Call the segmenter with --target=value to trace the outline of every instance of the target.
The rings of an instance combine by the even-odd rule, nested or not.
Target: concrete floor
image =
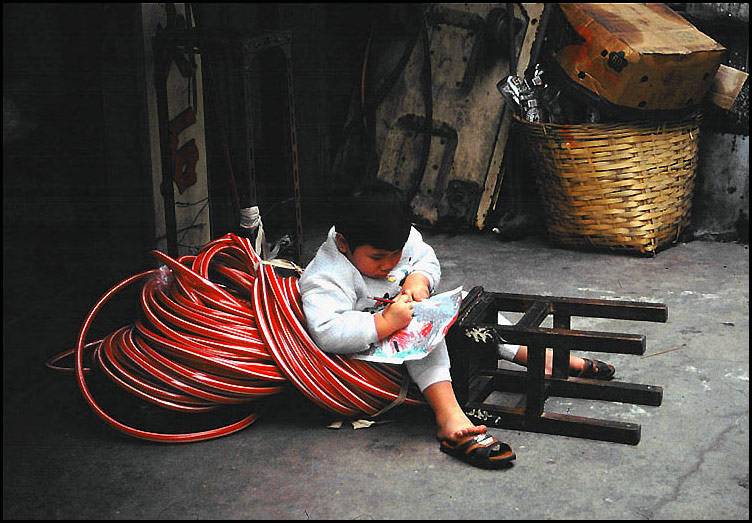
[[[480,471],[439,452],[429,411],[401,408],[388,415],[389,423],[361,430],[324,428],[332,418],[293,393],[277,396],[263,419],[239,433],[213,441],[183,445],[159,445],[126,438],[103,424],[85,405],[72,378],[43,368],[44,358],[71,345],[82,317],[64,309],[43,318],[30,307],[27,315],[4,315],[3,518],[54,519],[589,519],[749,519],[749,255],[747,245],[706,242],[679,244],[651,258],[563,250],[536,239],[504,243],[489,235],[425,233],[441,260],[444,274],[439,290],[480,285],[489,291],[662,302],[668,304],[669,320],[666,324],[605,320],[574,320],[572,327],[647,335],[645,356],[612,355],[618,380],[663,386],[665,399],[660,407],[574,400],[549,400],[552,410],[641,424],[643,440],[636,446],[497,429],[490,432],[512,445],[518,455],[515,467],[502,471]],[[307,257],[323,241],[323,231],[308,232]]]

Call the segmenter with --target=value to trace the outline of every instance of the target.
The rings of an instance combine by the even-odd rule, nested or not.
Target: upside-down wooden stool
[[[572,316],[660,322],[666,322],[668,314],[666,304],[607,300],[598,300],[487,292],[481,287],[474,287],[462,302],[457,320],[446,337],[451,361],[451,372],[455,394],[466,413],[473,421],[495,427],[601,440],[636,445],[640,442],[641,426],[636,424],[548,412],[544,410],[545,401],[551,396],[589,399],[655,406],[662,404],[662,387],[612,381],[608,382],[568,376],[570,350],[642,355],[646,350],[646,338],[642,335],[575,330],[570,329]],[[528,346],[527,371],[499,370],[497,345],[501,343]],[[486,402],[493,392],[524,393],[524,406],[508,407]],[[498,311],[525,313],[515,325],[497,325]],[[545,348],[553,348],[553,376],[545,377]],[[553,314],[553,328],[539,327],[549,314]]]

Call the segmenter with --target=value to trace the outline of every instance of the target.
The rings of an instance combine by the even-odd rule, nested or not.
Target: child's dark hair
[[[369,182],[358,189],[339,206],[335,221],[335,230],[344,236],[352,252],[360,245],[370,245],[376,248],[391,251],[402,249],[410,233],[411,221],[411,213],[403,192],[396,187],[385,182],[376,180]]]

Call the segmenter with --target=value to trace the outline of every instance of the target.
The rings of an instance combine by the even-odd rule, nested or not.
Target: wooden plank
[[[478,339],[477,343],[492,345],[502,342],[511,344],[534,345],[541,345],[547,347],[567,347],[578,350],[611,353],[643,355],[645,351],[646,341],[645,336],[625,333],[617,333],[534,327],[522,327],[514,325],[501,325],[489,323],[481,323],[470,326],[461,326],[468,338],[473,338],[473,332],[478,333],[494,332],[499,339],[490,339],[487,335],[484,340]]]
[[[485,181],[475,220],[475,226],[479,231],[484,228],[489,213],[496,208],[503,177],[502,165],[512,119],[512,111],[505,104],[503,114],[497,132],[490,160],[486,174]],[[541,24],[539,23],[543,14],[545,3],[521,3],[528,21],[527,26],[516,64],[516,71],[522,75],[530,64],[531,55]],[[511,8],[516,4],[508,3],[507,6]]]
[[[507,8],[500,3],[451,4],[425,4],[428,48],[422,34],[411,53],[402,75],[375,112],[375,134],[376,156],[379,160],[377,177],[401,188],[413,196],[410,203],[414,214],[421,222],[431,224],[448,223],[461,226],[471,226],[474,221],[496,135],[495,131],[502,116],[504,101],[495,88],[496,82],[509,72],[509,62],[504,57],[487,64],[481,62],[486,41],[485,24],[492,11]],[[373,52],[374,66],[369,72],[370,78],[379,78],[378,60],[386,63],[385,57],[400,53],[405,44]],[[406,115],[426,119],[430,112],[430,121],[420,129],[406,129],[398,124]],[[430,61],[430,111],[427,104],[425,59]],[[425,131],[429,128],[442,129],[446,137]]]
[[[551,304],[551,312],[555,315],[560,315],[659,322],[666,322],[668,317],[667,307],[664,303],[615,300],[609,300],[547,296],[506,293],[487,293],[493,295],[495,305],[500,311],[525,312],[535,302],[544,299]]]
[[[545,412],[538,417],[529,417],[524,414],[524,409],[518,408],[503,407],[485,403],[470,403],[464,407],[465,413],[471,420],[490,426],[507,429],[542,433],[597,440],[634,445],[638,444],[641,438],[641,426],[637,424],[562,414]]]
[[[546,378],[548,397],[563,397],[617,402],[651,406],[658,406],[662,405],[663,390],[660,386],[613,381],[605,381],[571,377],[567,379]],[[485,374],[493,379],[493,384],[496,391],[517,393],[525,390],[527,376],[527,372],[503,369],[486,369]]]
[[[739,95],[744,85],[748,78],[748,73],[725,65],[720,65],[712,83],[709,94],[709,98],[712,103],[726,110],[730,109]]]
[[[520,320],[516,324],[517,326],[530,327],[538,327],[546,318],[549,314],[550,310],[549,304],[543,301],[539,301],[533,303]]]
[[[560,397],[587,399],[653,406],[660,406],[662,402],[663,389],[659,386],[611,381],[607,382],[581,378],[571,378],[567,380],[551,380],[549,384],[550,388],[550,395]]]

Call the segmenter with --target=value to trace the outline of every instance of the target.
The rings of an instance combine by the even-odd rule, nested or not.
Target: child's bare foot
[[[441,381],[427,387],[422,393],[434,411],[437,427],[437,438],[441,441],[448,441],[454,444],[461,442],[470,438],[487,432],[487,427],[483,425],[475,426],[467,417],[457,401],[450,381]]]
[[[585,368],[585,361],[583,358],[575,356],[570,356],[570,372],[574,373],[578,373],[582,372]],[[547,368],[547,372],[548,371],[552,370]]]
[[[449,381],[441,381],[428,386],[422,393],[434,411],[437,425],[437,438],[441,443],[440,450],[461,460],[482,468],[500,468],[507,467],[515,459],[515,455],[510,446],[498,440],[488,433],[485,425],[474,425],[467,417],[457,401]]]
[[[461,411],[459,412],[463,415],[439,424],[437,436],[440,442],[440,450],[454,457],[477,467],[492,469],[507,468],[516,458],[515,454],[509,445],[500,441],[487,432],[487,427],[483,425],[474,426]]]
[[[437,419],[438,430],[437,431],[437,438],[441,441],[449,441],[453,443],[459,443],[469,438],[477,435],[486,433],[488,428],[484,425],[474,425],[465,415],[462,411],[451,415],[447,419],[441,420]]]

